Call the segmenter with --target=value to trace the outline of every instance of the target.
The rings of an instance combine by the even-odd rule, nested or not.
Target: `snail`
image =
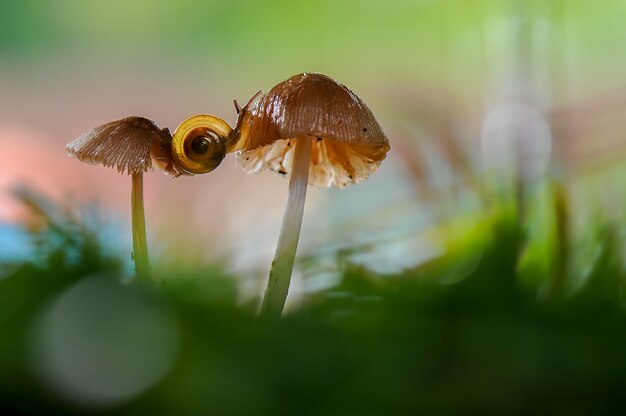
[[[133,257],[137,274],[141,277],[149,277],[150,271],[145,228],[145,216],[143,202],[143,173],[152,166],[152,161],[167,174],[174,177],[206,173],[212,171],[219,165],[226,155],[226,141],[232,130],[228,123],[219,118],[208,115],[197,115],[183,121],[172,136],[168,128],[159,128],[153,121],[143,117],[131,116],[101,125],[83,134],[66,146],[68,155],[86,163],[116,168],[119,173],[128,173],[131,177],[131,208],[133,243]]]

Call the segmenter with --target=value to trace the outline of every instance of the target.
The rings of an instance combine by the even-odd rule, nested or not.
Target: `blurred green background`
[[[596,414],[623,410],[621,391],[625,384],[624,281],[626,258],[626,79],[625,28],[626,2],[570,0],[204,1],[148,1],[8,0],[0,3],[0,284],[0,407],[22,414],[94,412],[200,414],[415,414],[419,412]],[[144,116],[172,129],[191,114],[210,113],[235,123],[234,99],[243,102],[292,75],[307,71],[323,72],[351,88],[371,107],[393,147],[379,171],[364,183],[343,190],[310,188],[286,320],[260,324],[254,318],[278,234],[288,182],[269,174],[250,176],[238,169],[231,155],[212,174],[173,179],[155,171],[145,176],[148,239],[156,282],[137,282],[132,279],[128,177],[67,158],[64,144],[97,125],[130,115]]]

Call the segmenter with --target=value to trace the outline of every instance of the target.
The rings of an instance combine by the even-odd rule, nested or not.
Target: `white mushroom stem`
[[[277,318],[281,315],[288,292],[292,272],[301,228],[305,200],[308,182],[309,167],[311,154],[312,138],[307,136],[296,140],[289,182],[287,206],[284,215],[276,251],[260,311],[260,316],[264,318]]]
[[[138,277],[143,278],[149,278],[150,274],[150,270],[147,247],[145,224],[145,218],[143,200],[143,171],[132,173],[131,198],[133,249],[133,258],[135,265],[135,269]]]

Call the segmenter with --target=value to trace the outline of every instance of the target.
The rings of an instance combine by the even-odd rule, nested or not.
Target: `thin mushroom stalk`
[[[280,317],[287,297],[301,228],[308,181],[309,168],[311,156],[311,137],[303,137],[296,141],[292,169],[289,180],[287,206],[284,214],[277,246],[260,312],[260,317],[275,318]]]
[[[136,273],[139,278],[150,278],[150,269],[147,245],[146,231],[145,226],[145,214],[143,200],[143,171],[132,173],[131,192],[131,217],[133,244],[133,258],[135,265]]]

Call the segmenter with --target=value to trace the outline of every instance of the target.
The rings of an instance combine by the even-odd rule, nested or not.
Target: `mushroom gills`
[[[311,161],[309,169],[309,184],[320,187],[336,186],[342,188],[363,181],[377,170],[381,162],[379,154],[384,155],[388,149],[383,146],[374,146],[353,144],[344,145],[332,139],[324,139],[314,138],[311,145]],[[237,164],[248,173],[258,173],[265,170],[269,170],[282,175],[288,174],[291,170],[296,139],[278,140],[272,144],[252,150],[236,152]]]
[[[73,157],[85,163],[116,168],[119,173],[127,173],[146,172],[151,166],[151,146],[162,141],[165,133],[152,121],[143,117],[131,116],[123,119],[110,122],[96,127],[66,145],[68,156]]]

